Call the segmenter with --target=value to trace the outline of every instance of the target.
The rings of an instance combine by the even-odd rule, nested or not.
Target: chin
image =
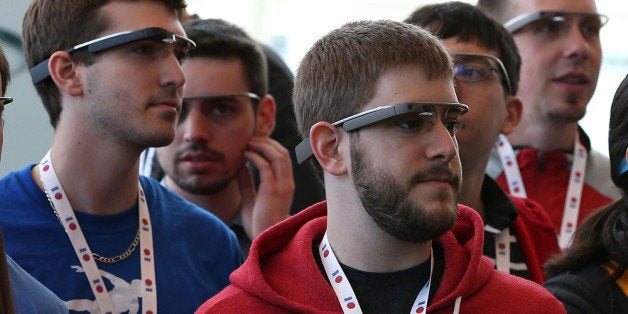
[[[161,147],[169,145],[174,139],[174,132],[168,132],[167,134],[163,134],[160,136],[154,136],[150,138],[147,139],[145,145],[147,147]]]

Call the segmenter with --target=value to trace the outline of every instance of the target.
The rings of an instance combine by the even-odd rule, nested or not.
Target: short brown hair
[[[445,78],[453,78],[453,65],[448,53],[438,39],[420,27],[410,24],[386,20],[378,21],[361,21],[348,23],[319,39],[307,53],[299,66],[295,80],[293,96],[295,114],[299,131],[303,138],[308,138],[311,126],[318,122],[326,121],[331,123],[359,112],[369,100],[373,98],[377,84],[381,76],[391,69],[406,65],[418,65],[422,67],[428,79]],[[311,163],[315,172],[322,179],[322,172],[318,163]]]
[[[0,88],[1,93],[0,96],[1,96],[5,95],[8,84],[10,80],[10,69],[7,57],[1,46],[0,48],[0,77],[2,82],[1,89]]]
[[[311,126],[320,121],[334,122],[359,112],[374,95],[377,82],[386,71],[404,65],[421,65],[429,79],[447,77],[454,77],[451,59],[443,46],[438,39],[418,26],[400,22],[381,20],[379,21],[361,21],[348,23],[333,31],[316,42],[303,59],[296,74],[293,100],[299,131],[304,138],[308,137]]]
[[[50,57],[54,52],[67,49],[77,44],[91,40],[97,37],[102,31],[108,27],[110,22],[100,13],[99,9],[113,0],[33,0],[25,13],[22,30],[24,41],[24,48],[27,65],[31,68]],[[49,115],[52,126],[56,127],[62,108],[59,90],[51,78],[47,78],[35,86]],[[78,51],[72,55],[76,61],[89,65],[95,63],[95,57],[84,51]],[[177,13],[186,6],[185,0],[151,0],[162,2],[168,7],[173,9],[173,14]]]
[[[183,24],[187,37],[196,43],[196,47],[187,58],[204,57],[218,59],[238,58],[244,66],[244,72],[250,91],[260,96],[265,96],[268,92],[268,71],[266,58],[260,46],[242,29],[234,24],[221,19],[205,19],[207,20],[196,19]]]

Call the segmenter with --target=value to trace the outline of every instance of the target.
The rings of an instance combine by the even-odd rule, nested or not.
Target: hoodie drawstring
[[[453,313],[455,314],[459,314],[460,312],[460,307],[462,299],[462,296],[458,296],[456,299],[454,307],[454,309]]]

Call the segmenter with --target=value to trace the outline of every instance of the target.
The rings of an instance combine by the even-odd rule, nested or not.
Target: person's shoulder
[[[535,282],[512,275],[494,269],[494,273],[488,284],[491,286],[490,291],[502,301],[498,306],[506,309],[510,309],[511,313],[530,313],[534,312],[545,313],[564,313],[565,311],[561,302],[542,286]]]
[[[593,188],[598,192],[607,197],[614,200],[621,198],[621,190],[616,187],[610,178],[610,161],[608,157],[593,149],[589,151],[586,168],[585,183],[589,186]]]
[[[214,313],[225,313],[237,307],[241,310],[246,310],[248,307],[258,314],[261,309],[259,305],[252,306],[252,303],[257,303],[254,298],[244,291],[231,284],[214,296],[206,301],[196,310],[195,314]]]
[[[588,155],[588,159],[596,164],[602,165],[605,167],[609,168],[608,162],[610,161],[609,157],[594,149],[590,149]]]
[[[613,290],[615,283],[605,280],[607,273],[601,266],[592,264],[574,272],[567,272],[551,278],[542,285],[562,302],[570,312],[587,313],[607,313],[612,312],[611,307],[613,304]]]
[[[141,176],[140,180],[145,194],[151,218],[151,223],[160,234],[166,235],[170,238],[175,238],[179,237],[186,239],[186,243],[196,245],[204,245],[210,247],[229,247],[233,254],[226,254],[230,256],[234,254],[241,258],[241,254],[235,233],[224,223],[213,214],[186,200],[180,196],[164,187],[158,182],[152,178]]]
[[[591,264],[577,271],[564,273],[549,279],[542,285],[551,290],[555,288],[562,288],[571,289],[575,288],[579,290],[585,290],[594,291],[593,286],[595,285],[599,287],[603,286],[605,281],[600,279],[605,278],[607,274],[601,266]]]
[[[529,198],[522,198],[510,195],[509,197],[513,203],[517,210],[518,218],[522,219],[527,224],[533,224],[537,227],[543,227],[546,229],[553,231],[554,227],[551,219],[549,215],[545,209],[536,201]]]
[[[35,166],[34,163],[23,168],[11,172],[4,177],[0,179],[0,204],[4,204],[1,207],[9,208],[22,207],[26,204],[37,203],[45,200],[45,195],[39,188],[35,182],[31,174],[31,168]],[[19,203],[23,205],[18,205]]]
[[[147,200],[158,200],[162,203],[166,202],[169,203],[181,203],[180,207],[181,206],[188,206],[187,202],[181,197],[164,186],[159,182],[153,178],[142,175],[140,177],[140,182],[145,193]]]
[[[141,176],[141,183],[144,190],[151,214],[157,217],[163,216],[165,220],[169,221],[170,223],[189,227],[210,224],[221,229],[230,230],[224,223],[213,214],[188,201],[182,197],[163,186],[157,181],[149,177]]]
[[[22,168],[12,171],[5,176],[0,179],[0,187],[5,188],[9,188],[16,184],[16,183],[23,184],[27,182],[34,182],[31,175],[31,170],[36,164],[30,164]]]
[[[11,287],[13,300],[17,313],[37,312],[42,313],[69,313],[65,303],[46,287],[39,282],[25,271],[6,254],[7,265]]]

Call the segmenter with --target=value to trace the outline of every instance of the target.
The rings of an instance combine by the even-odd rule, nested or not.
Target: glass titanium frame
[[[500,74],[502,82],[505,83],[509,95],[514,95],[512,86],[506,69],[501,60],[497,57],[492,55],[486,54],[482,54],[460,53],[451,53],[454,60],[454,69],[456,64],[456,57],[478,57],[491,59],[497,63],[498,67],[497,69]]]
[[[504,28],[512,34],[518,31],[524,27],[533,23],[537,21],[545,19],[549,19],[556,22],[562,22],[566,20],[566,16],[571,15],[594,16],[600,18],[600,27],[604,26],[608,21],[608,17],[602,14],[585,12],[572,12],[550,11],[540,11],[538,12],[528,13],[517,16],[503,24]]]
[[[436,106],[443,106],[458,109],[462,115],[468,111],[468,106],[462,103],[440,102],[416,102],[412,103],[405,103],[378,107],[347,117],[331,124],[336,127],[341,127],[344,131],[349,132],[398,116],[410,113],[416,113],[419,115],[433,115],[435,112],[428,110]],[[310,142],[309,137],[305,137],[295,148],[295,151],[298,164],[301,164],[313,156],[313,153]]]
[[[13,98],[11,97],[0,97],[0,105],[1,103],[3,107],[4,106],[8,104],[13,102]]]
[[[192,49],[197,46],[193,41],[185,37],[168,31],[162,28],[156,27],[149,28],[133,31],[126,31],[112,34],[82,43],[64,51],[70,54],[81,49],[87,48],[90,53],[95,53],[136,41],[151,39],[161,41],[167,43],[173,43],[180,41],[190,49]],[[50,58],[48,58],[30,69],[33,84],[37,84],[50,76],[48,65]]]

